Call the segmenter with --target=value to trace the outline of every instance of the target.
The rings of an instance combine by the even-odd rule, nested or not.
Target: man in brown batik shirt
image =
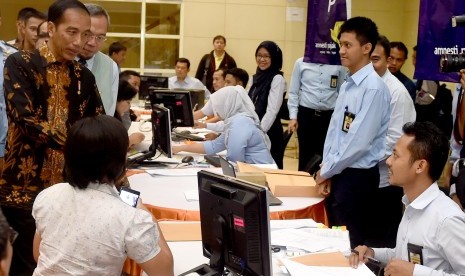
[[[0,178],[0,203],[10,225],[20,233],[14,245],[14,254],[10,275],[31,275],[36,265],[32,255],[32,247],[35,230],[35,223],[31,213],[33,202],[38,193],[47,187],[63,181],[62,173],[64,164],[63,150],[68,130],[74,122],[84,117],[97,115],[105,112],[104,111],[93,74],[74,59],[91,36],[90,31],[90,16],[84,5],[76,0],[59,0],[50,6],[48,13],[48,29],[50,40],[37,50],[20,52],[11,55],[6,61],[4,70],[5,76],[4,84],[9,125],[4,160],[4,170]]]

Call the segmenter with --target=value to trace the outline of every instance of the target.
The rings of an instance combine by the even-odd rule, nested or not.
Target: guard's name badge
[[[336,75],[331,75],[330,84],[330,88],[336,88],[337,86],[338,76]]]
[[[355,114],[348,111],[346,106],[346,111],[344,113],[344,118],[342,126],[342,131],[346,132],[346,134],[349,130],[351,125],[355,118]]]
[[[424,247],[409,243],[408,242],[407,246],[409,262],[416,264],[423,265],[423,257],[422,250],[423,248]]]

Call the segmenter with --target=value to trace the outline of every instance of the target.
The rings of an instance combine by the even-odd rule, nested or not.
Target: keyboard
[[[204,137],[199,136],[197,135],[186,133],[180,133],[174,132],[175,136],[181,138],[193,141],[205,141]]]

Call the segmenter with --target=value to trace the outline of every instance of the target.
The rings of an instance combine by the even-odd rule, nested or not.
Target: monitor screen
[[[158,104],[170,110],[171,126],[172,128],[179,127],[190,127],[194,126],[194,122],[192,105],[189,91],[173,90],[153,89],[149,89],[149,95],[152,106],[155,104]]]
[[[178,90],[185,91],[189,91],[194,112],[195,110],[199,110],[204,107],[205,103],[205,90],[201,89],[176,89]]]
[[[141,82],[139,92],[139,100],[145,100],[146,98],[149,94],[149,92],[148,92],[151,87],[152,89],[159,88],[168,88],[168,77],[160,76],[153,76],[141,75]]]
[[[222,272],[224,267],[235,273],[243,275],[272,275],[268,201],[266,188],[237,179],[201,170],[198,174],[198,181],[201,227],[203,252],[204,256],[210,258],[210,268]]]
[[[170,158],[172,157],[171,136],[170,120],[169,109],[160,106],[155,104],[156,105],[152,105],[152,121],[153,139],[153,143],[154,149],[157,149],[163,154]]]

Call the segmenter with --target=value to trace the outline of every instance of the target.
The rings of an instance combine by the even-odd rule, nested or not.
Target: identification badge
[[[355,118],[355,114],[354,114],[350,112],[346,110],[344,113],[344,118],[342,127],[342,131],[346,132],[346,134],[349,130],[352,123]]]
[[[331,75],[330,86],[330,88],[336,88],[337,86],[338,76],[336,75]]]
[[[408,254],[408,259],[410,263],[416,264],[423,265],[423,257],[422,250],[423,248],[424,247],[409,243],[407,244]]]

